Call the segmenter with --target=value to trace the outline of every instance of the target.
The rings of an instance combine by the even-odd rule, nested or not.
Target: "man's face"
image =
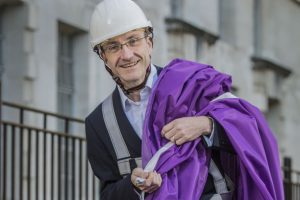
[[[103,44],[101,44],[103,51],[101,54],[102,57],[107,66],[112,70],[113,74],[119,77],[121,81],[127,89],[138,85],[142,83],[145,77],[146,71],[150,63],[151,56],[152,50],[152,44],[151,40],[149,36],[145,37],[145,32],[142,28],[138,30],[131,31],[116,37],[109,40]]]

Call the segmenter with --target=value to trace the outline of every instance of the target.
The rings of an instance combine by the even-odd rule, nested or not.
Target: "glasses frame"
[[[99,50],[100,48],[102,52],[108,54],[116,54],[120,52],[123,48],[123,46],[126,46],[131,49],[131,48],[136,47],[140,44],[131,44],[130,46],[130,42],[137,42],[141,41],[141,40],[146,38],[149,37],[149,34],[145,34],[144,36],[136,38],[135,37],[131,38],[126,41],[122,43],[117,43],[109,45],[108,44],[106,48],[103,44],[101,44],[97,45]],[[119,47],[114,51],[115,50],[109,51],[108,48],[111,47],[114,46]]]

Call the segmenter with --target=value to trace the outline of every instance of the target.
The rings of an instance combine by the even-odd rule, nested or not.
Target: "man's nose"
[[[132,58],[134,54],[132,50],[126,45],[123,45],[121,49],[121,58],[124,59],[128,59]]]

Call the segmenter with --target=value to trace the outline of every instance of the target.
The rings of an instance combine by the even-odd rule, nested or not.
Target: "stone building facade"
[[[300,136],[300,119],[299,115],[300,109],[300,6],[299,1],[295,0],[179,0],[135,0],[143,8],[154,26],[154,49],[153,62],[158,65],[164,66],[172,59],[177,57],[189,59],[212,65],[218,70],[232,75],[235,94],[250,101],[261,109],[265,114],[278,140],[281,156],[291,158],[293,162],[293,168],[300,170],[299,146]],[[114,84],[110,77],[105,70],[102,62],[93,52],[89,43],[89,19],[98,0],[0,0],[0,60],[3,100],[13,102],[72,116],[83,118],[114,88]]]

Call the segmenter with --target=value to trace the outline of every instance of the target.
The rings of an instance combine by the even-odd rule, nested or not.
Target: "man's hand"
[[[186,142],[195,140],[196,139],[202,135],[207,135],[211,133],[212,129],[212,121],[209,117],[203,116],[197,116],[193,117],[185,117],[176,119],[165,125],[162,130],[162,136],[178,145],[180,145]]]
[[[151,193],[158,189],[161,185],[162,181],[161,175],[156,172],[146,172],[141,168],[135,168],[132,172],[131,177],[131,181],[134,186],[140,190],[149,193]],[[145,181],[143,181],[143,183],[138,184],[137,182],[137,178],[145,179]]]

